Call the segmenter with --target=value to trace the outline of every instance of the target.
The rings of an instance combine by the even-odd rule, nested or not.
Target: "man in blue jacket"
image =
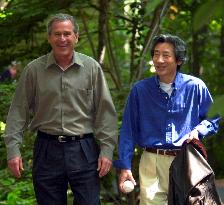
[[[180,148],[185,140],[189,142],[193,139],[201,139],[205,136],[216,133],[218,126],[218,119],[207,120],[206,117],[209,108],[213,101],[208,89],[203,81],[195,77],[188,75],[179,72],[181,66],[186,60],[186,47],[185,42],[176,36],[168,34],[155,37],[152,44],[151,54],[157,75],[137,82],[133,87],[128,98],[124,113],[122,125],[120,133],[119,154],[119,159],[113,163],[115,167],[121,169],[119,181],[120,191],[125,192],[123,185],[124,181],[129,180],[136,184],[131,171],[131,161],[134,153],[135,145],[137,145],[144,149],[139,166],[140,190],[140,205],[160,205],[167,204],[168,187],[169,177],[169,167]]]

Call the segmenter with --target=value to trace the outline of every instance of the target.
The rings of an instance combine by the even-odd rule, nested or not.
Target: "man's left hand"
[[[98,166],[97,171],[99,171],[99,177],[102,177],[106,175],[110,170],[112,165],[112,161],[109,159],[105,157],[99,157],[98,160]]]

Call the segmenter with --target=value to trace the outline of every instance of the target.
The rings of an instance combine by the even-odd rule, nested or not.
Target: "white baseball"
[[[132,191],[133,191],[134,187],[134,184],[131,182],[133,181],[127,180],[123,183],[123,189],[124,189],[126,193],[128,193]]]

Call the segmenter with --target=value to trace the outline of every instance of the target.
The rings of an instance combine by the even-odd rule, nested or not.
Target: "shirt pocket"
[[[80,88],[76,88],[75,90],[74,88],[74,92],[75,100],[77,104],[80,108],[80,109],[84,111],[91,112],[93,111],[93,90],[91,89]]]

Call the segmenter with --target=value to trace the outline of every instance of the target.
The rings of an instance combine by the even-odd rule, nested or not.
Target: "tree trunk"
[[[207,31],[207,27],[205,26],[198,31],[192,34],[192,57],[191,55],[192,67],[191,74],[197,77],[199,77],[203,72],[203,67],[201,65],[201,54],[203,53],[202,49],[204,48],[205,41],[204,43],[204,38],[199,39],[199,34],[208,32]]]
[[[111,69],[113,73],[114,78],[114,82],[116,86],[117,89],[120,90],[122,86],[121,79],[120,73],[121,74],[120,70],[117,65],[115,55],[114,57],[113,49],[111,44],[111,40],[109,28],[109,24],[107,22],[107,39],[108,57],[110,64]]]
[[[82,20],[85,32],[87,35],[88,40],[90,44],[91,49],[93,54],[94,59],[97,59],[97,56],[94,44],[92,40],[92,38],[89,32],[88,27],[86,21],[85,14],[83,10],[80,10],[79,14]]]
[[[104,70],[110,74],[111,78],[115,85],[116,89],[121,89],[121,84],[120,73],[118,67],[117,67],[111,44],[109,27],[108,24],[108,13],[110,0],[99,0],[99,8],[98,33],[99,31],[98,40],[98,44],[97,59],[98,61],[101,65]],[[104,61],[106,52],[108,54],[109,66],[105,65]]]
[[[98,28],[98,33],[99,31],[98,40],[98,45],[97,58],[99,63],[102,64],[103,64],[104,59],[106,50],[106,38],[108,14],[108,9],[110,1],[111,0],[99,0],[99,11]]]
[[[200,53],[198,49],[199,45],[198,46],[199,41],[198,39],[198,35],[197,33],[193,33],[192,36],[192,60],[191,58],[192,64],[192,69],[191,71],[192,75],[197,76],[197,78],[200,74],[200,63],[198,62],[200,62],[199,58],[200,60]]]

